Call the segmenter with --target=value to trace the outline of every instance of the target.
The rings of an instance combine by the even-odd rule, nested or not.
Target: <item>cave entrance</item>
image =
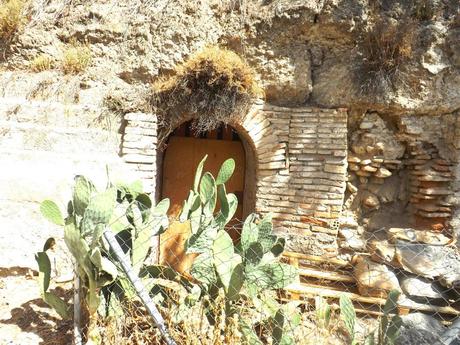
[[[251,202],[245,194],[246,175],[250,176],[247,172],[246,156],[244,141],[235,128],[223,125],[216,129],[198,135],[194,132],[191,121],[182,124],[170,135],[167,141],[167,147],[163,155],[161,186],[161,198],[169,198],[171,202],[169,217],[178,219],[184,201],[187,197],[193,182],[197,166],[204,156],[208,155],[203,172],[208,171],[216,177],[222,163],[229,158],[234,158],[236,165],[235,172],[231,178],[226,184],[227,193],[234,193],[238,199],[238,207],[231,225],[227,230],[235,242],[239,238],[241,221],[249,209],[245,204]],[[183,224],[177,221],[173,221],[168,230],[160,237],[160,262],[171,266],[181,272],[187,271],[193,261],[194,256],[184,254],[185,241],[189,235],[190,229],[187,223]]]

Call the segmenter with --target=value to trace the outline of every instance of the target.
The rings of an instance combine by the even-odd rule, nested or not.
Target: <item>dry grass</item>
[[[54,66],[54,62],[52,58],[49,55],[45,54],[41,54],[37,56],[30,62],[30,67],[32,71],[37,72],[41,72],[43,71],[52,69]]]
[[[62,69],[65,74],[77,74],[82,72],[88,67],[92,60],[91,51],[88,45],[79,42],[73,41],[69,45],[63,52]]]
[[[433,2],[429,0],[419,0],[414,2],[412,5],[412,12],[413,10],[412,16],[417,19],[421,21],[427,21],[432,19],[435,13],[435,9],[433,5]]]
[[[217,297],[211,305],[216,315],[221,315],[214,325],[210,325],[205,314],[205,308],[200,304],[188,314],[180,323],[173,320],[175,311],[172,307],[159,307],[164,319],[169,333],[178,345],[230,345],[243,343],[242,335],[238,329],[238,319],[234,317],[225,319],[225,303]],[[100,322],[100,329],[103,340],[103,344],[112,345],[162,344],[162,338],[157,328],[153,327],[152,321],[143,307],[138,304],[124,305],[123,316],[110,318]],[[333,313],[331,319],[330,326],[326,327],[316,318],[314,310],[309,306],[301,308],[301,323],[293,329],[292,337],[296,344],[315,345],[345,345],[349,343],[344,326],[338,313]],[[273,344],[273,339],[266,333],[271,333],[270,329],[260,328],[258,332],[262,339],[264,344]],[[259,317],[249,305],[247,315],[242,316],[248,320],[255,320]]]
[[[408,19],[397,24],[390,23],[380,20],[369,30],[364,33],[360,46],[363,58],[358,71],[358,79],[361,86],[361,90],[367,93],[380,94],[391,91],[397,82],[404,82],[404,66],[413,57],[413,45],[415,28],[413,22]]]
[[[230,123],[243,114],[247,109],[252,99],[261,95],[261,90],[257,85],[254,71],[235,53],[229,50],[213,46],[206,48],[190,57],[182,64],[176,67],[174,76],[159,79],[153,86],[154,90],[152,102],[157,111],[162,118],[164,127],[168,133],[186,113],[195,119],[194,126],[198,133],[214,129],[222,123]]]
[[[0,39],[9,40],[18,29],[22,26],[26,19],[23,12],[25,5],[25,0],[5,0],[0,5]]]

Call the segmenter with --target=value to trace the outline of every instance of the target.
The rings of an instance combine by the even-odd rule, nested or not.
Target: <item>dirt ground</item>
[[[0,345],[33,345],[37,344],[50,345],[67,345],[72,343],[72,320],[64,321],[50,308],[41,300],[37,279],[36,272],[30,269],[21,267],[3,268],[0,267]],[[70,298],[69,293],[71,286],[68,284],[57,287],[53,290],[63,297]]]

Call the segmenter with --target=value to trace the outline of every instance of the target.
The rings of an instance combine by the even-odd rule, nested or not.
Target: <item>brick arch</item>
[[[263,109],[265,104],[261,103],[255,103],[243,117],[238,121],[230,124],[238,133],[242,140],[246,155],[245,194],[245,206],[244,215],[254,212],[260,212],[260,208],[257,207],[259,188],[259,181],[261,177],[276,173],[280,169],[285,169],[287,165],[287,156],[286,151],[287,145],[280,142],[280,139],[273,127],[273,123],[268,119]]]
[[[250,202],[245,203],[249,208],[245,210],[245,214],[254,211],[261,214],[272,213],[277,230],[283,232],[288,244],[288,249],[318,255],[334,255],[337,249],[337,229],[328,225],[340,216],[344,199],[347,175],[347,109],[323,109],[311,107],[290,108],[274,106],[258,102],[253,105],[245,116],[230,125],[236,129],[243,140],[250,165],[247,170],[250,175],[247,180],[253,182],[244,188],[250,197]],[[156,115],[150,114],[132,113],[125,116],[126,125],[122,139],[122,156],[143,181],[149,191],[155,191],[155,180],[160,174],[157,155],[161,154],[157,147],[157,135],[158,131]]]

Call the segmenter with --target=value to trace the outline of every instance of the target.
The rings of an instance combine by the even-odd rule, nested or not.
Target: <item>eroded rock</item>
[[[394,272],[389,269],[388,266],[374,262],[371,260],[362,256],[354,256],[352,263],[354,267],[354,274],[360,294],[367,296],[386,298],[389,291],[394,290],[401,291],[398,280]]]
[[[417,242],[434,245],[445,245],[451,242],[451,239],[442,234],[426,230],[416,230],[409,228],[391,228],[387,230],[388,238],[390,242],[394,243],[398,240],[403,240],[411,242]]]
[[[456,248],[448,246],[438,246],[423,244],[406,242],[398,240],[395,242],[396,250],[397,260],[406,271],[431,279],[437,278],[445,287],[460,287],[460,256]]]
[[[438,286],[435,282],[423,278],[412,276],[408,276],[400,279],[400,285],[402,290],[406,296],[420,300],[422,303],[430,300],[434,300],[445,301],[449,298],[443,294],[442,288]]]
[[[445,330],[445,327],[437,320],[433,317],[422,313],[413,313],[411,314],[401,316],[403,324],[400,330],[400,333],[395,345],[429,345],[434,344],[438,345],[437,341],[439,341],[442,334]]]

